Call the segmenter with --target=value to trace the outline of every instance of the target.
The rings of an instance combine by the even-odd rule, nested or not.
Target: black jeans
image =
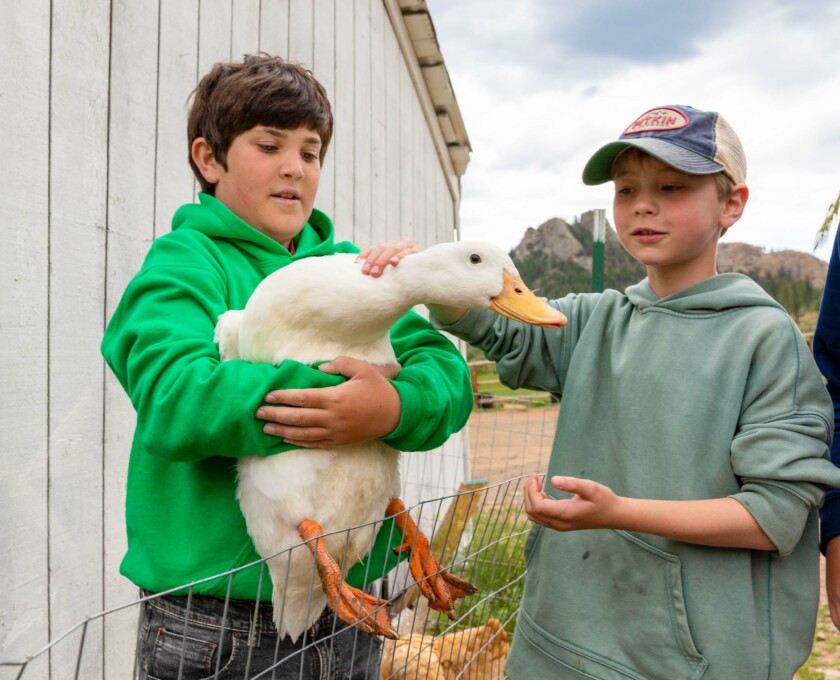
[[[187,610],[187,598],[167,595],[153,598],[142,604],[139,627],[137,678],[144,680],[202,680],[212,678],[222,680],[263,678],[276,680],[379,679],[381,642],[339,621],[328,610],[294,645],[288,636],[279,640],[272,619],[271,603],[260,603],[258,610],[254,601],[230,600],[225,614],[225,600],[193,594]],[[152,595],[144,591],[143,597]]]

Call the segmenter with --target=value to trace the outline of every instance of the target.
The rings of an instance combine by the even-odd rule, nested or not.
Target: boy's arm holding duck
[[[390,380],[395,379],[400,369],[400,365],[376,366],[348,357],[338,357],[318,368],[323,372],[348,378],[346,382],[333,387],[320,388],[275,390],[266,395],[265,400],[269,404],[259,407],[255,417],[265,421],[264,431],[268,434],[281,437],[288,443],[307,448],[317,448],[362,442],[384,437],[396,429],[402,415],[402,406],[399,394]]]
[[[283,438],[286,442],[307,448],[349,444],[384,438],[398,431],[404,409],[401,397],[393,382],[401,369],[400,365],[376,366],[348,357],[339,357],[319,367],[320,371],[349,378],[346,382],[334,387],[320,388],[276,390],[266,395],[266,403],[257,411],[257,417],[266,421],[264,432]],[[389,264],[395,266],[407,255],[423,249],[406,240],[390,244],[370,247],[359,253],[359,259],[367,260],[362,269],[363,274],[378,277]],[[439,318],[460,318],[467,310],[441,307]],[[435,432],[422,444],[422,448],[432,448],[440,443],[440,433]]]

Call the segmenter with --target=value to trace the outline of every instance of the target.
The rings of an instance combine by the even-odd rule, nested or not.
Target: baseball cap
[[[636,147],[672,167],[689,174],[708,174],[723,172],[736,184],[744,183],[746,175],[746,158],[738,136],[724,118],[718,112],[708,112],[681,105],[669,105],[655,108],[645,112],[630,124],[616,141],[603,146],[590,159],[583,170],[583,182],[588,185],[602,184],[611,180],[613,165],[618,155],[628,147]]]

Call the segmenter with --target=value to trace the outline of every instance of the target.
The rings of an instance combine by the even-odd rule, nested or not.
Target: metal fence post
[[[592,292],[603,292],[604,288],[604,252],[605,230],[605,209],[594,209],[593,232],[593,249],[592,272]]]

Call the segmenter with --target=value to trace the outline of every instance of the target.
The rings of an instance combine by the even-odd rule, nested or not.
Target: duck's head
[[[488,243],[464,241],[435,245],[420,253],[405,258],[396,269],[413,270],[422,276],[422,302],[464,308],[488,308],[509,318],[533,325],[559,328],[567,323],[566,317],[558,310],[535,296],[524,283],[510,257],[500,248]]]

